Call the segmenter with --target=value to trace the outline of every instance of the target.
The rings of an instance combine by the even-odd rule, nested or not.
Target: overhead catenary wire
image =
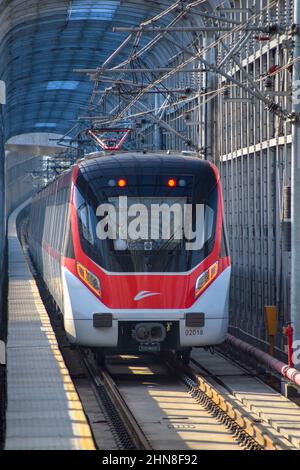
[[[208,96],[209,98],[201,103],[197,105],[193,108],[189,110],[191,111],[195,110],[198,106],[201,106],[205,104],[216,97],[220,93],[224,92],[224,90],[232,88],[236,88],[238,86],[235,84],[226,84],[223,86],[215,89],[208,92],[198,93],[190,98],[185,98],[172,103],[163,105],[164,110],[165,109],[177,106],[178,105],[185,104],[192,101],[196,100],[198,96],[204,97]],[[152,108],[147,111],[133,114],[126,117],[130,118],[134,118],[139,117],[146,114],[155,112],[155,108]],[[291,61],[288,66],[284,66],[272,74],[256,79],[257,82],[269,76],[277,74],[282,70],[291,65]],[[293,63],[300,60],[300,57],[299,57],[295,59],[294,58]],[[178,119],[182,116],[179,116],[175,119]]]
[[[224,39],[229,36],[234,32],[240,31],[243,27],[249,20],[241,25],[236,26],[231,32],[223,35],[205,48],[201,49],[201,51],[193,55],[189,58],[184,61],[176,67],[171,71],[165,74],[157,79],[151,83],[142,91],[120,112],[118,116],[114,118],[112,122],[114,122],[120,118],[122,118],[124,114],[128,111],[133,104],[140,100],[140,99],[145,93],[147,91],[151,90],[155,86],[159,85],[163,81],[167,79],[179,70],[183,68],[204,55],[206,51],[217,45],[220,41],[220,40]],[[260,12],[254,15],[249,19],[254,19],[261,14],[261,12],[267,8],[266,6],[264,9],[260,10]],[[269,9],[271,6],[276,4],[276,0],[273,0],[268,6]]]
[[[116,69],[124,66],[129,64],[145,53],[168,33],[160,33],[154,38],[150,41],[141,49],[135,53],[131,52],[130,56],[126,60],[114,67]],[[185,17],[193,8],[205,2],[205,0],[198,0],[185,7],[185,9],[178,14],[169,24],[168,26],[173,26],[179,21]],[[156,17],[155,22],[163,16],[165,16],[165,11]],[[110,58],[105,61],[106,65]],[[177,8],[177,3],[181,3],[176,1],[176,6]],[[125,43],[123,42],[120,47]],[[154,19],[150,20],[154,22]]]
[[[215,89],[205,93],[201,93],[201,97],[211,96],[206,100],[196,106],[201,106],[205,104],[216,97],[216,96],[221,93],[226,89],[235,88],[239,85],[236,84],[226,84],[223,86]],[[282,71],[288,68],[296,62],[300,61],[300,57],[298,57],[281,67],[280,67],[274,72],[270,74],[268,73],[264,76],[255,79],[255,83],[265,79],[268,77],[276,75]],[[170,104],[164,105],[164,109],[187,103],[196,99],[198,95],[192,97],[187,99],[186,98]],[[131,118],[138,117],[147,113],[155,112],[155,108],[153,108],[148,111],[141,113],[131,114],[129,117]],[[178,119],[182,116],[179,116],[175,119]],[[246,79],[245,81],[240,83],[246,83]],[[191,109],[196,110],[196,107]]]
[[[210,100],[215,98],[218,94],[222,93],[226,89],[235,88],[238,86],[235,84],[226,84],[223,86],[207,92],[200,93],[200,97],[204,97],[208,96],[208,99],[199,104],[199,103],[193,108],[189,111],[193,111],[199,106],[201,106],[209,102]],[[267,74],[264,76],[256,79],[255,81],[258,82],[261,80],[263,80],[269,76],[273,76],[290,67],[291,65],[300,60],[300,57],[298,57],[281,67],[271,74]],[[189,98],[185,98],[172,103],[163,105],[163,109],[166,109],[190,102],[196,100],[199,95],[199,93]],[[137,118],[142,116],[148,114],[155,112],[155,108],[152,108],[146,111],[132,114],[126,117],[131,118]],[[180,115],[175,119],[178,119],[182,116]],[[107,122],[112,122],[110,121],[104,121]]]
[[[255,18],[260,17],[263,11],[270,8],[276,4],[275,0],[268,4],[269,5],[262,9],[242,24],[234,27],[230,33],[227,33],[218,38],[208,46],[181,63],[171,71],[161,77],[157,78],[151,82],[136,96],[115,116],[110,121],[106,121],[112,123],[122,119],[124,116],[130,109],[136,103],[143,97],[146,92],[156,87],[174,74],[178,70],[182,69],[202,55],[209,49],[218,45],[220,41],[232,35],[233,33],[238,32],[242,29],[244,25]],[[205,104],[228,86],[237,86],[227,84],[220,88],[210,91],[211,97],[207,100],[200,104]],[[129,63],[138,56],[134,55],[119,65],[114,67],[115,70],[126,63]],[[166,107],[177,106],[183,102],[188,103],[187,99],[182,101],[176,102],[166,105]],[[190,11],[192,7],[200,5],[204,1],[198,1],[188,5]],[[157,20],[166,15],[165,11],[153,18],[152,21]],[[101,102],[108,98],[110,94],[109,91],[101,101]],[[154,40],[159,40],[163,34],[157,36]],[[170,6],[171,10],[175,9],[174,5]],[[178,17],[171,21],[179,21]],[[149,43],[143,48],[149,48]],[[133,116],[140,115],[142,113],[138,113]],[[153,45],[153,39],[151,42],[151,46]],[[123,73],[121,69],[119,73]],[[187,13],[185,9],[183,12]],[[137,52],[140,53],[141,49]],[[200,96],[206,96],[204,94]]]
[[[154,38],[143,48],[138,52],[133,52],[136,50],[133,48],[128,59],[118,66],[125,64],[130,64],[134,60],[144,53],[150,48],[164,36],[164,34],[159,34]],[[133,34],[129,34],[125,40],[121,44],[109,57],[104,63],[103,66],[107,66],[124,47],[130,40],[133,36]],[[178,0],[177,2],[166,10],[165,10],[155,17],[148,21],[155,22],[169,12],[176,8],[180,4],[182,0]],[[169,26],[171,26],[175,24],[186,15],[187,12],[180,12],[176,18],[172,20]],[[91,103],[94,97],[94,93],[96,88],[97,88],[97,84],[95,82],[93,93],[90,102]],[[202,3],[205,0],[198,0],[195,4]]]

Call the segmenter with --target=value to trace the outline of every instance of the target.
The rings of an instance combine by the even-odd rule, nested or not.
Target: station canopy
[[[7,104],[3,107],[6,139],[20,134],[36,132],[66,133],[77,121],[78,117],[86,112],[87,104],[91,95],[93,84],[87,75],[75,73],[73,69],[92,68],[100,67],[124,40],[128,36],[127,32],[117,33],[112,31],[113,26],[134,27],[158,15],[169,8],[169,12],[157,20],[152,26],[167,26],[180,12],[180,8],[194,1],[147,0],[0,0],[0,18],[1,52],[0,79],[6,82],[7,96]],[[168,59],[178,52],[175,46],[161,39],[155,46],[142,56],[143,64],[147,67],[160,67],[166,65]],[[191,12],[175,25],[187,26],[202,25],[202,19],[196,11],[212,12],[221,2],[217,0],[204,0]],[[127,58],[134,44],[131,40],[109,66],[115,66]],[[142,35],[140,45],[147,44],[153,36],[149,35]],[[178,32],[178,41],[188,40],[186,35],[191,34]],[[222,1],[222,5],[230,6],[228,1]],[[178,4],[173,8],[174,3]]]

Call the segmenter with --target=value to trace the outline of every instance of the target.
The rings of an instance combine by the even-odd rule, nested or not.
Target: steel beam
[[[178,93],[187,94],[187,89],[177,89],[168,88],[166,89],[153,90],[145,91],[145,94],[157,94],[174,93]],[[110,91],[111,95],[135,95],[139,93],[141,91],[143,91],[143,87],[139,85],[136,85],[137,89],[135,91],[131,90],[123,90],[117,91],[119,90],[114,90]],[[105,94],[106,90],[95,91],[95,94]],[[193,93],[197,92],[196,91],[191,89],[192,94]]]
[[[213,160],[213,147],[214,125],[214,99],[210,99],[205,101],[204,108],[204,122],[203,131],[204,131],[202,139],[204,150],[204,158],[207,160]],[[215,62],[216,58],[215,49],[210,46],[213,42],[213,34],[207,34],[203,39],[203,44],[205,52],[204,58],[208,63]],[[204,88],[208,94],[216,88],[215,72],[210,71],[204,74],[204,79],[205,81]]]
[[[238,53],[250,37],[251,36],[251,32],[247,32],[235,45],[232,49],[230,49],[225,45],[223,41],[221,41],[221,43],[226,50],[227,52],[227,54],[218,65],[220,68],[236,54]]]
[[[295,116],[292,128],[292,170],[291,225],[292,240],[291,251],[291,319],[294,329],[294,339],[300,342],[300,215],[299,211],[300,205],[300,96],[293,92],[292,110]],[[300,5],[298,0],[294,4],[294,22],[295,26],[294,43],[294,58],[299,58],[300,54]],[[300,61],[295,61],[293,65],[293,83],[294,87],[299,82],[300,72]],[[300,368],[300,363],[297,367]]]
[[[107,58],[103,64],[103,67],[105,67],[113,61],[115,57],[119,54],[132,38],[132,34],[129,34],[127,37],[113,53]]]
[[[154,125],[153,134],[153,138],[154,150],[158,150],[157,151],[161,150],[162,146],[162,129],[157,122]],[[155,100],[156,116],[161,118],[160,114],[161,112],[161,108],[165,102],[166,100],[161,105],[160,100],[161,97],[159,95],[155,95]]]
[[[167,73],[173,71],[175,67],[171,68],[165,68],[167,67],[158,68],[122,68],[114,69],[116,68],[111,69],[101,67],[94,69],[74,69],[73,71],[74,73],[95,74],[107,73],[112,74],[127,73],[125,74],[136,73],[150,73],[148,72],[157,73]],[[192,68],[190,69],[182,69],[175,72],[182,73],[198,73],[206,71],[198,68]]]
[[[231,58],[239,68],[244,77],[248,80],[252,87],[261,98],[263,100],[268,98],[262,94],[258,85],[254,82],[252,78],[242,65],[239,60],[235,57],[235,53],[239,51],[241,49],[236,50],[234,54],[231,54],[231,52],[228,46],[222,41],[221,42],[221,43],[224,48],[228,53],[228,58]],[[220,67],[223,62],[225,61],[222,61],[218,66]],[[243,43],[244,45],[244,40]]]
[[[234,32],[232,26],[206,26],[200,27],[196,26],[192,27],[175,27],[132,27],[113,27],[112,31],[117,33],[124,32],[141,32],[144,34],[151,34],[175,32],[185,32],[189,33],[198,32],[218,32],[222,31],[229,32]],[[237,31],[252,31],[259,32],[270,33],[271,26],[249,25],[245,25],[241,24],[235,26],[237,29]],[[276,27],[283,30],[283,27],[279,25]]]

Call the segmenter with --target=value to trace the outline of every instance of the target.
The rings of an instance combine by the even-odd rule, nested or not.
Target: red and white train
[[[183,357],[194,347],[215,345],[222,342],[227,331],[230,264],[223,218],[222,192],[218,171],[212,163],[192,157],[179,155],[127,153],[82,160],[38,193],[33,200],[29,217],[28,239],[31,256],[64,318],[64,327],[71,343],[93,348],[99,351],[137,352],[175,350]],[[197,243],[193,249],[188,249],[186,235],[179,237],[171,230],[167,239],[160,237],[164,219],[163,210],[159,215],[159,224],[155,228],[156,237],[151,238],[151,219],[147,236],[133,237],[99,237],[99,225],[106,215],[98,208],[105,203],[114,207],[116,216],[121,216],[120,197],[126,198],[129,212],[139,203],[147,208],[151,206],[169,208],[176,204],[183,208],[189,204],[191,227]],[[175,227],[172,217],[168,221]]]

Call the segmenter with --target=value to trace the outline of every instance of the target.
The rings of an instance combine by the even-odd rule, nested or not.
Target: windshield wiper
[[[153,260],[153,257],[157,256],[160,252],[168,246],[174,239],[175,235],[178,231],[180,229],[177,229],[171,236],[171,237],[162,243],[158,249],[159,250],[152,250],[152,252],[149,256],[148,260],[146,264],[149,265],[151,265],[151,261]],[[181,244],[179,240],[179,243],[176,243],[176,246],[172,249],[170,253],[173,253]]]

